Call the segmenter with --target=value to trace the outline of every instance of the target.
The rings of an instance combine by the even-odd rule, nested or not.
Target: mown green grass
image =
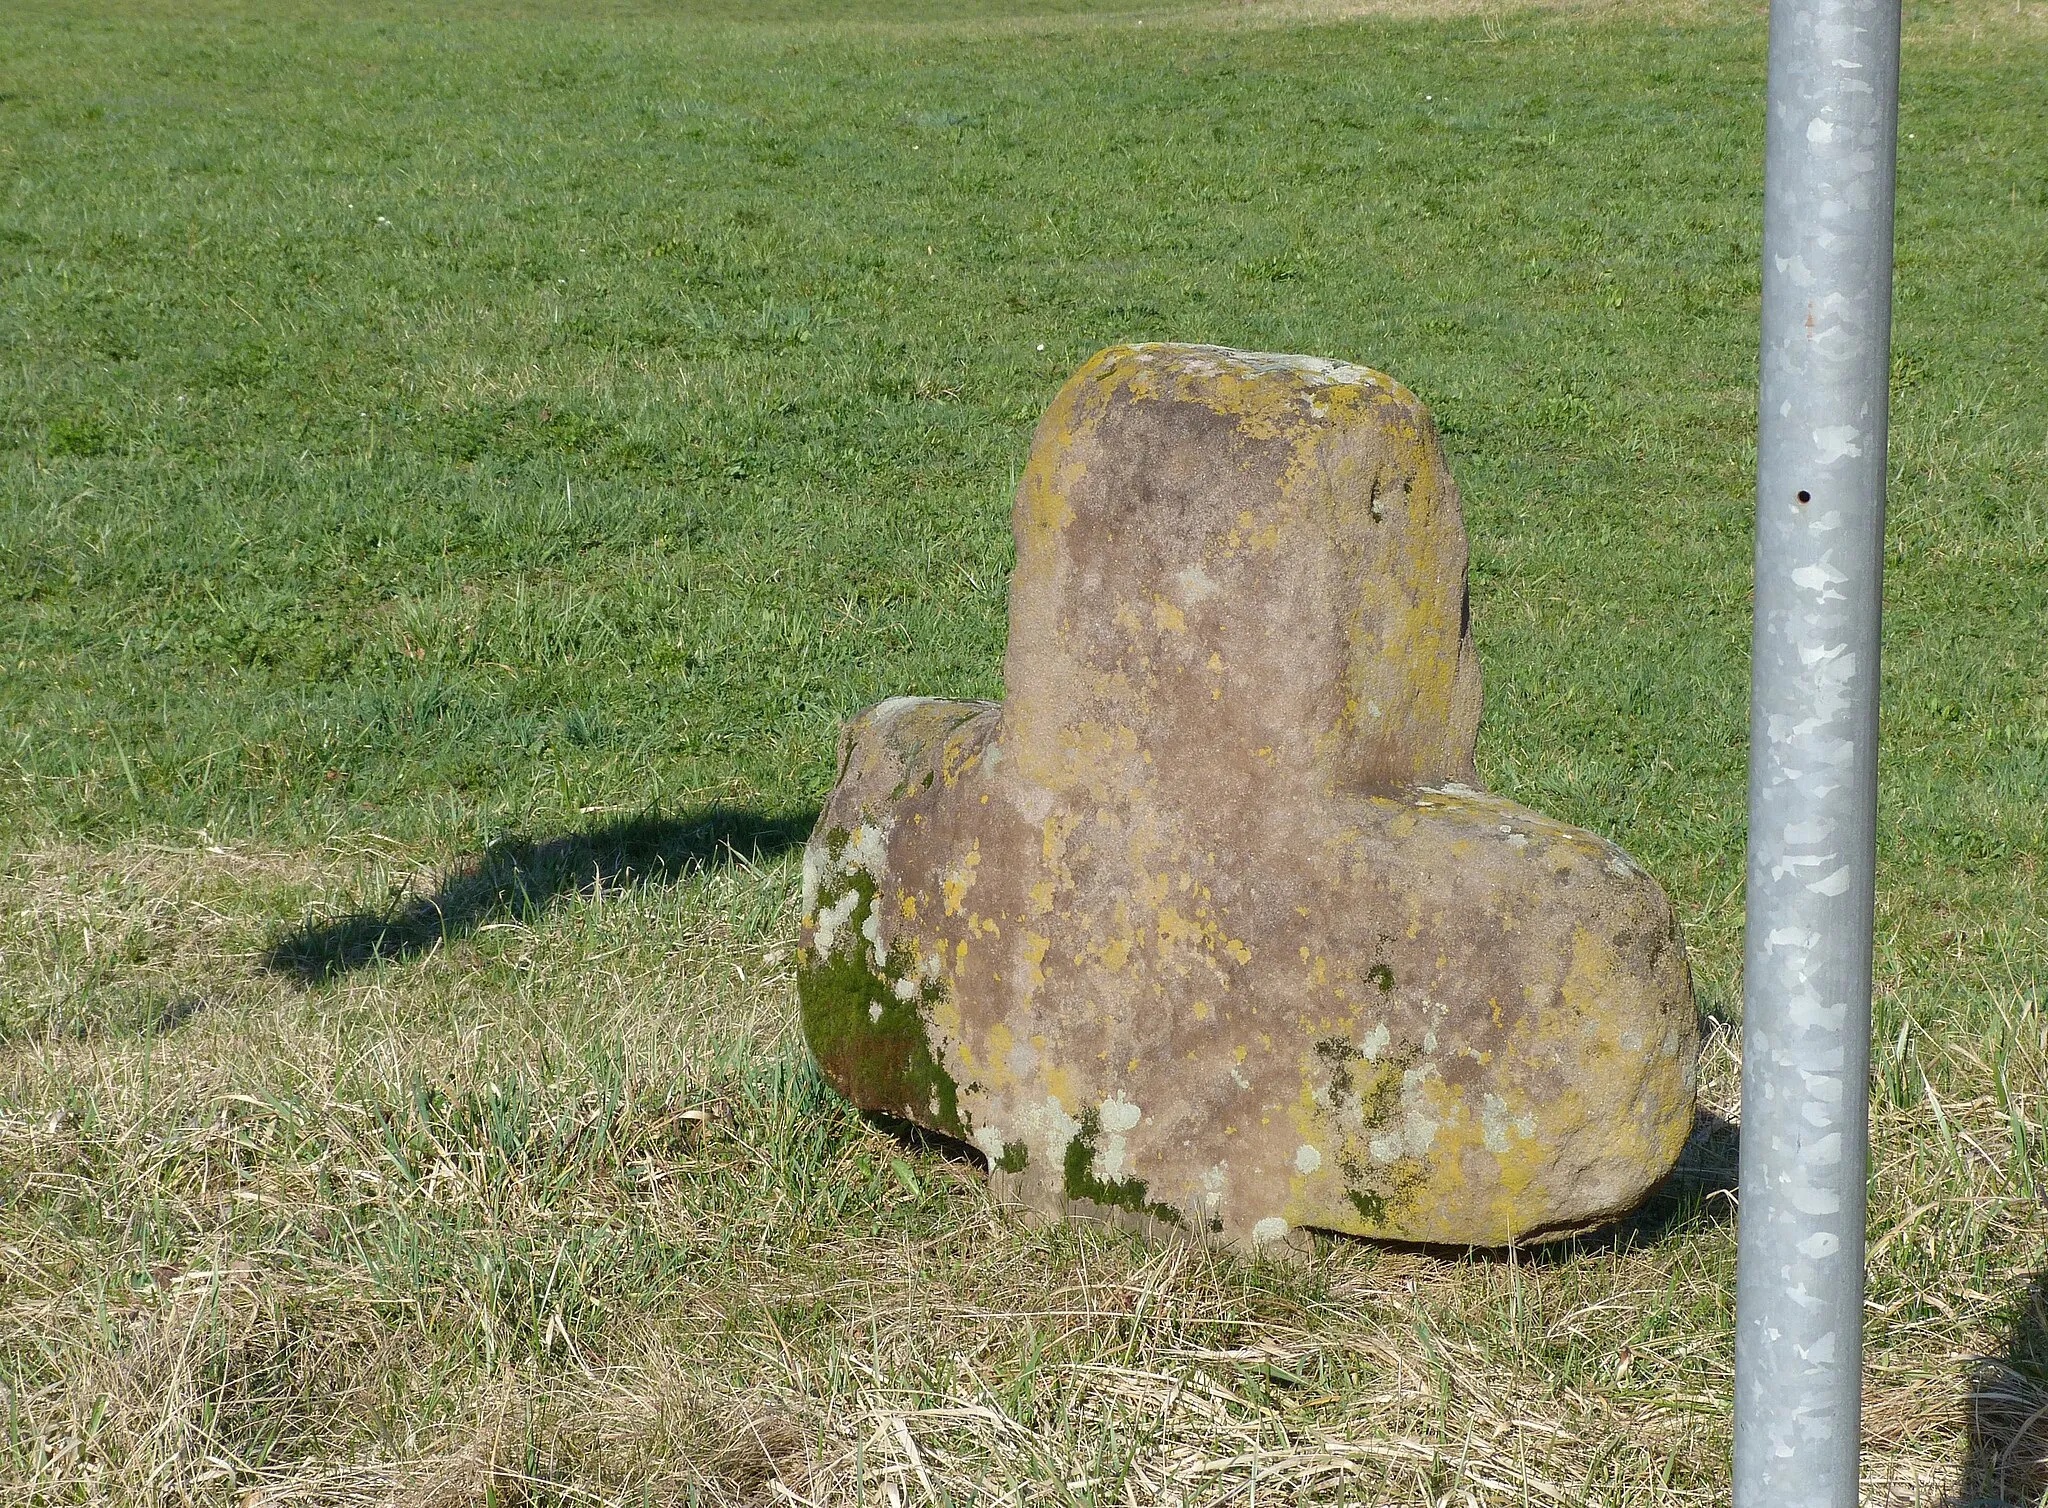
[[[932,1493],[993,1479],[1076,1501],[1239,1490],[1411,1499],[1689,1501],[1723,1491],[1730,1240],[1714,1136],[1655,1220],[1624,1241],[1513,1268],[1343,1246],[1307,1275],[1014,1226],[945,1160],[851,1119],[808,1076],[789,1024],[790,843],[825,789],[839,720],[883,694],[998,694],[1011,489],[1038,408],[1086,354],[1117,339],[1176,338],[1340,356],[1388,369],[1432,403],[1464,491],[1488,709],[1479,762],[1496,789],[1618,838],[1678,899],[1707,1010],[1736,1017],[1763,25],[1753,10],[1385,17],[1049,4],[813,6],[37,5],[11,13],[0,52],[0,843],[0,1482],[47,1500],[528,1494],[540,1500],[765,1493],[765,1459],[797,1490]],[[2048,1356],[2027,1278],[2045,1268],[2042,856],[2048,851],[2048,34],[2033,11],[1913,8],[1905,90],[1884,721],[1872,1474],[1927,1497],[1962,1470],[1982,1487]],[[1733,1032],[1713,1039],[1710,1097],[1733,1117]]]

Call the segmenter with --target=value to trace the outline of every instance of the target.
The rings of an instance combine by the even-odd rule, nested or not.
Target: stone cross
[[[1039,424],[1013,512],[1016,547],[1002,703],[897,697],[867,710],[844,730],[837,782],[806,850],[799,994],[807,1039],[828,1079],[854,1104],[973,1144],[1009,1196],[1047,1214],[1180,1228],[1236,1247],[1300,1250],[1305,1228],[1411,1241],[1493,1246],[1599,1222],[1636,1202],[1671,1167],[1692,1126],[1697,1029],[1685,952],[1672,907],[1656,883],[1614,844],[1481,790],[1472,760],[1482,694],[1469,628],[1461,505],[1427,409],[1399,383],[1366,368],[1304,357],[1155,343],[1104,350],[1063,387]]]

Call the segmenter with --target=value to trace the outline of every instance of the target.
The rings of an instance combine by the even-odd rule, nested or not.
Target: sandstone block
[[[1654,880],[1612,843],[1480,790],[1473,764],[1481,680],[1466,621],[1466,545],[1458,497],[1425,406],[1392,379],[1354,365],[1195,346],[1140,345],[1101,352],[1062,389],[1040,423],[1017,498],[1005,702],[892,699],[861,714],[842,735],[838,781],[806,850],[799,990],[807,1039],[826,1075],[853,1102],[974,1144],[1011,1195],[1049,1214],[1171,1225],[1237,1246],[1297,1245],[1303,1227],[1422,1242],[1492,1245],[1598,1221],[1634,1203],[1672,1164],[1693,1123],[1696,1022],[1684,949],[1672,908]]]

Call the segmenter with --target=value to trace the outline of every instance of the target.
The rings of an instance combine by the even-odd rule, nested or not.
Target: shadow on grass
[[[1969,1372],[1965,1425],[1968,1446],[1960,1492],[1954,1502],[1961,1508],[2002,1508],[2006,1505],[2036,1505],[2048,1498],[2048,1273],[2035,1273],[2016,1298],[2003,1355],[1980,1359]]]
[[[816,817],[814,813],[773,816],[741,808],[712,806],[675,816],[650,813],[544,839],[515,835],[500,840],[451,869],[430,894],[400,896],[385,910],[309,920],[276,940],[264,955],[264,966],[308,986],[381,961],[412,958],[472,933],[495,919],[529,920],[563,897],[607,889],[674,883],[719,865],[770,858],[802,843]]]

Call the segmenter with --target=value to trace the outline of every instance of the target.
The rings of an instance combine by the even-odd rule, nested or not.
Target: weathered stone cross
[[[1065,385],[1040,423],[1017,499],[1004,702],[891,699],[845,730],[838,781],[807,848],[800,992],[805,1033],[826,1075],[853,1102],[974,1144],[1012,1196],[1046,1213],[1173,1225],[1238,1246],[1300,1248],[1303,1227],[1423,1242],[1496,1245],[1623,1211],[1669,1169],[1692,1127],[1697,1033],[1685,953],[1672,908],[1655,882],[1613,844],[1478,789],[1472,756],[1482,697],[1466,612],[1466,546],[1458,495],[1422,402],[1385,375],[1335,362],[1176,344],[1105,350]]]

